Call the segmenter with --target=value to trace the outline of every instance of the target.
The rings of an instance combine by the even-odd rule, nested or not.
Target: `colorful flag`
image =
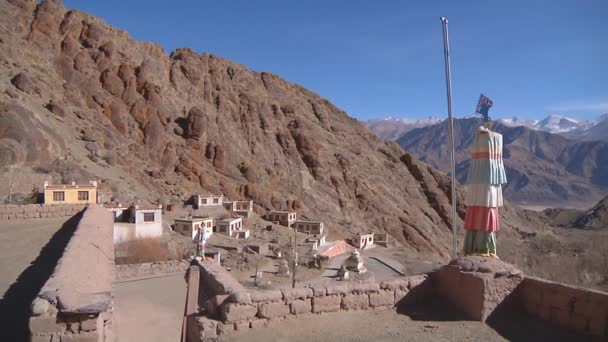
[[[491,107],[492,107],[493,103],[491,99],[487,97],[483,94],[481,94],[478,102],[475,114],[479,114],[483,117],[484,121],[490,121],[490,118],[488,112]]]

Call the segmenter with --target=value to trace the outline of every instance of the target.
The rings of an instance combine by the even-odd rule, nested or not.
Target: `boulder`
[[[35,92],[35,88],[34,84],[28,75],[27,75],[23,73],[19,73],[11,79],[11,83],[18,89],[24,92],[31,94]]]

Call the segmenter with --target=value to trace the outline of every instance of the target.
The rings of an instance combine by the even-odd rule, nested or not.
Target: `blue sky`
[[[449,18],[454,114],[458,116],[473,113],[480,91],[494,99],[492,117],[540,118],[552,113],[587,119],[608,112],[608,13],[608,0],[555,1],[385,1],[329,0],[295,1],[273,0],[247,1],[208,1],[198,0],[164,1],[117,0],[89,1],[64,0],[66,7],[80,9],[101,17],[112,26],[128,31],[135,39],[159,42],[169,54],[174,48],[185,47],[226,57],[257,71],[269,71],[311,89],[359,119],[390,116],[415,118],[447,115],[440,15]]]

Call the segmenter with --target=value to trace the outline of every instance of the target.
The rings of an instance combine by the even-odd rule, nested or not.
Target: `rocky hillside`
[[[7,196],[8,185],[13,184],[12,193],[26,194],[45,180],[62,181],[99,178],[105,198],[113,197],[125,201],[137,199],[176,203],[202,191],[222,192],[232,199],[248,198],[255,200],[257,212],[272,208],[295,209],[305,217],[325,219],[332,239],[366,231],[388,231],[399,243],[412,250],[446,258],[450,244],[449,184],[446,176],[402,150],[397,144],[381,142],[361,124],[325,99],[310,91],[268,72],[253,72],[243,66],[217,56],[179,49],[167,55],[158,44],[133,41],[126,32],[112,28],[97,18],[75,10],[67,10],[59,1],[9,0],[0,3],[0,165],[10,181],[3,185],[2,197]],[[531,222],[517,211],[507,209],[504,214],[505,234]]]
[[[587,206],[603,197],[608,191],[608,179],[604,175],[608,174],[608,142],[601,141],[576,142],[555,134],[533,130],[526,127],[511,127],[495,122],[491,128],[503,134],[505,165],[509,182],[504,189],[505,197],[513,201],[524,204],[561,205],[578,205]],[[397,140],[402,147],[424,161],[442,170],[449,170],[450,160],[447,135],[447,122],[410,131]],[[474,133],[481,123],[479,119],[458,119],[454,122],[456,141],[457,177],[463,182],[467,177],[470,149]]]
[[[594,207],[587,211],[579,217],[574,221],[575,226],[585,228],[608,228],[608,196],[607,196],[597,203]]]

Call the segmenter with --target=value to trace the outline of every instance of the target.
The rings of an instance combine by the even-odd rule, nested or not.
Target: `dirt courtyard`
[[[504,313],[490,320],[487,324],[464,319],[461,313],[442,300],[436,299],[406,308],[313,314],[271,321],[268,327],[252,329],[241,334],[220,337],[221,341],[241,342],[284,341],[295,342],[324,341],[330,342],[345,341],[516,341],[575,341],[587,338],[547,324],[523,314]]]

